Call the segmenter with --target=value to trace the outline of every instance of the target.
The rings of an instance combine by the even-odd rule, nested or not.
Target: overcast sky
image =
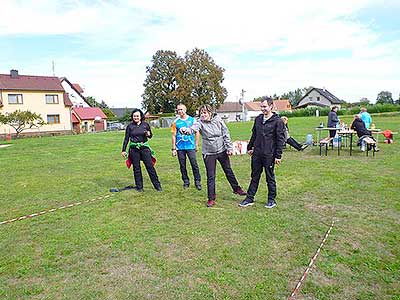
[[[103,100],[112,107],[135,107],[140,106],[146,67],[157,50],[172,50],[183,56],[185,52],[196,47],[204,49],[211,55],[217,64],[226,70],[223,84],[228,90],[228,101],[237,101],[241,90],[245,89],[245,100],[249,101],[258,96],[280,94],[299,88],[311,86],[325,88],[341,99],[350,102],[358,101],[365,96],[374,103],[378,93],[383,90],[392,92],[394,100],[400,97],[400,1],[357,0],[337,1],[295,1],[277,0],[243,1],[205,0],[199,1],[159,0],[0,0],[0,73],[7,74],[12,69],[17,69],[22,75],[52,75],[52,61],[55,61],[55,75],[66,78],[84,87],[86,96],[93,96],[99,101]]]

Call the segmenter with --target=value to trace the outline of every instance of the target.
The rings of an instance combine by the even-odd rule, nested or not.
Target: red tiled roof
[[[70,99],[67,93],[64,92],[63,95],[64,105],[67,106],[73,106],[73,104]]]
[[[96,107],[74,107],[73,110],[81,120],[92,120],[96,118],[98,116],[102,118],[103,119],[107,119],[107,117],[100,108]]]
[[[249,111],[260,111],[260,102],[245,102],[244,104],[246,109]]]
[[[7,90],[18,90],[41,91],[57,91],[64,92],[63,88],[58,77],[38,76],[19,75],[15,78],[13,78],[8,74],[0,74],[0,89]]]
[[[79,84],[75,83],[72,84],[75,89],[81,94],[84,92],[82,88]]]
[[[74,113],[71,113],[72,124],[73,123],[80,123],[80,122]]]
[[[225,102],[215,111],[220,112],[240,112],[242,111],[242,107],[239,102]]]
[[[290,111],[291,109],[291,105],[289,101],[289,100],[285,99],[287,100],[275,100],[273,101],[276,109],[278,111]]]

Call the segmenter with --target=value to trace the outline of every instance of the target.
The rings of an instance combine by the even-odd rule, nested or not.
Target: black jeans
[[[189,159],[191,166],[195,183],[197,184],[201,182],[201,178],[199,169],[196,158],[196,152],[193,148],[192,150],[177,150],[177,154],[180,167],[180,171],[181,173],[182,179],[185,185],[189,185],[190,181],[188,175],[186,167],[186,155]]]
[[[253,155],[251,159],[251,181],[249,187],[247,191],[247,199],[254,200],[254,198],[258,189],[260,178],[264,167],[266,174],[266,178],[268,189],[268,201],[275,201],[276,196],[277,192],[274,171],[275,159],[272,157]]]
[[[216,180],[216,161],[218,160],[225,174],[227,179],[231,186],[234,192],[241,188],[239,185],[231,167],[229,157],[225,151],[221,153],[212,155],[203,155],[203,159],[205,164],[207,176],[207,182],[208,200],[215,200],[216,194],[215,182]]]
[[[296,140],[291,137],[289,137],[286,141],[286,143],[293,147],[294,148],[299,151],[301,150],[301,147],[302,145],[296,141]]]
[[[141,168],[140,161],[143,161],[154,188],[158,188],[162,186],[161,185],[157,175],[157,173],[152,163],[150,149],[146,147],[142,147],[141,149],[136,149],[138,148],[131,147],[129,152],[129,156],[132,163],[133,168],[133,172],[135,183],[137,189],[143,189],[143,180]]]

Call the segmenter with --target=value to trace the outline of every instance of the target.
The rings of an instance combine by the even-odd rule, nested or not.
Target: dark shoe
[[[183,188],[186,189],[190,188],[189,187],[189,184],[183,184]]]
[[[137,188],[136,186],[135,190],[138,192],[144,192],[143,188]]]
[[[159,186],[155,188],[156,190],[156,191],[160,192],[164,191],[163,190],[161,186]]]
[[[239,204],[240,207],[247,207],[253,205],[254,205],[254,200],[252,200],[245,198],[247,199],[245,199],[240,203]]]
[[[269,209],[275,207],[277,205],[275,201],[268,201],[265,206],[265,207]]]
[[[304,144],[302,145],[300,150],[302,151],[308,147],[310,145],[306,144]]]
[[[232,192],[235,194],[237,194],[241,196],[245,196],[248,194],[241,188],[239,188],[235,191]]]
[[[215,204],[215,200],[208,200],[207,205],[207,207],[213,207]]]
[[[201,183],[196,183],[195,185],[196,189],[200,191],[201,189],[202,191],[202,188]]]

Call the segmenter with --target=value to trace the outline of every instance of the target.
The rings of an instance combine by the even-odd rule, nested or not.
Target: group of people
[[[356,132],[359,139],[358,144],[362,152],[366,150],[366,141],[369,139],[376,141],[373,137],[371,131],[369,130],[371,126],[372,120],[371,115],[367,111],[365,107],[360,108],[360,113],[356,114],[350,127],[352,129]],[[330,111],[328,117],[328,125],[327,123],[328,128],[335,128],[339,127],[339,123],[340,121],[337,114],[338,106],[333,106]],[[332,139],[336,134],[336,130],[334,129],[329,130]],[[375,143],[374,145],[374,150],[379,151]]]
[[[233,193],[245,197],[238,206],[245,207],[253,205],[262,172],[265,170],[268,189],[268,197],[265,207],[272,208],[276,206],[276,198],[277,192],[274,171],[274,166],[281,164],[283,146],[287,140],[284,133],[288,132],[283,121],[273,110],[273,100],[268,98],[261,102],[260,106],[262,114],[255,118],[250,139],[246,150],[251,157],[251,180],[247,192],[242,189],[232,169],[229,156],[233,154],[233,147],[228,128],[220,117],[215,113],[210,105],[203,105],[199,108],[200,118],[197,120],[187,114],[185,105],[180,104],[176,107],[178,116],[174,121],[171,128],[172,136],[172,155],[178,157],[184,190],[190,187],[190,182],[186,167],[186,159],[188,158],[191,165],[196,189],[202,190],[200,173],[196,158],[200,134],[202,138],[202,155],[206,170],[207,178],[207,207],[213,207],[216,202],[216,165],[218,160],[232,189]],[[143,192],[143,179],[140,164],[141,160],[144,164],[154,187],[158,191],[163,191],[151,157],[153,152],[148,143],[148,139],[152,137],[151,129],[148,123],[144,121],[144,116],[142,110],[136,109],[131,114],[132,122],[126,129],[121,155],[132,162],[136,191]]]

